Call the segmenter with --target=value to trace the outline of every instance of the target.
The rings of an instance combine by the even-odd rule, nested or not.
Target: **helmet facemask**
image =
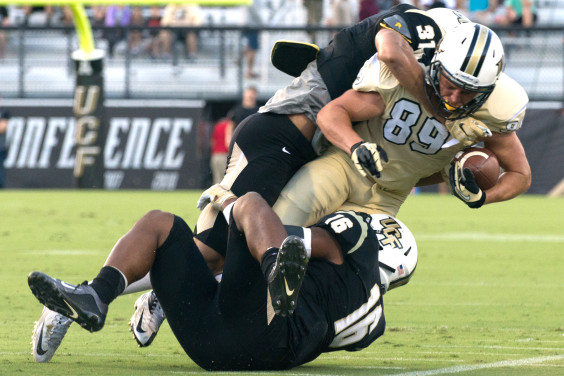
[[[433,59],[426,75],[426,93],[431,104],[439,116],[451,120],[467,117],[479,109],[484,103],[494,89],[497,80],[503,69],[504,63],[503,54],[503,47],[499,38],[494,32],[485,26],[473,23],[462,23],[446,34],[437,47]],[[456,107],[444,100],[441,94],[440,81],[442,77],[457,87],[468,92],[476,93],[475,97],[463,105]]]
[[[436,61],[432,63],[426,76],[426,93],[430,103],[432,104],[437,114],[441,117],[451,120],[455,120],[467,117],[477,111],[486,101],[495,87],[495,84],[485,87],[472,87],[471,85],[465,84],[457,80],[445,70],[440,61]],[[440,88],[439,79],[441,75],[453,84],[465,90],[477,93],[474,98],[462,106],[456,107],[444,100],[440,92]]]

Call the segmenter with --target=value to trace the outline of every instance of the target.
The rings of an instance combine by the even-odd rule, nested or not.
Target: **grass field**
[[[416,273],[407,286],[391,292],[384,297],[387,333],[366,350],[354,353],[340,352],[328,354],[309,364],[280,374],[299,375],[564,375],[564,200],[529,196],[475,210],[469,209],[453,197],[430,195],[411,196],[398,216],[410,227],[418,242],[420,258]],[[132,339],[127,325],[137,295],[120,297],[112,304],[104,331],[92,334],[73,324],[51,364],[36,364],[30,353],[30,338],[34,322],[39,316],[42,307],[31,294],[25,278],[30,271],[39,270],[72,283],[78,283],[95,276],[115,241],[147,210],[156,208],[174,212],[194,224],[198,214],[195,204],[200,192],[90,191],[8,191],[0,191],[0,306],[0,375],[132,375],[209,374],[199,368],[184,354],[166,323],[150,348],[140,349]]]

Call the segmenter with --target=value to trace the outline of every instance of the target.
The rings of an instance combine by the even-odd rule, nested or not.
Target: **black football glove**
[[[451,163],[449,171],[449,180],[452,191],[454,195],[465,203],[471,208],[479,208],[484,204],[486,197],[485,192],[481,190],[476,181],[472,172],[466,167],[463,172],[459,161],[456,161]]]
[[[378,178],[382,175],[379,173],[383,170],[382,161],[388,162],[388,158],[386,152],[379,146],[374,143],[362,142],[354,144],[351,148],[351,158],[355,166],[361,175],[367,177],[369,174]]]

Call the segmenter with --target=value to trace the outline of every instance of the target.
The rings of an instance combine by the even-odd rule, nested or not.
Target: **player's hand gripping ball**
[[[485,201],[486,195],[484,191],[493,187],[498,181],[500,174],[500,165],[494,153],[485,148],[473,147],[457,153],[449,169],[449,181],[453,194],[472,208],[478,208],[482,206]]]

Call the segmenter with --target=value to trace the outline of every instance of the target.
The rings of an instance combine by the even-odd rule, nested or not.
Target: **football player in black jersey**
[[[302,73],[290,85],[278,91],[258,113],[247,118],[235,131],[229,151],[226,174],[222,182],[204,193],[198,206],[203,210],[195,229],[196,241],[212,268],[219,273],[226,246],[226,224],[222,216],[210,205],[204,207],[208,199],[229,190],[236,196],[240,196],[252,190],[261,194],[270,205],[274,204],[284,186],[299,168],[316,157],[314,150],[321,153],[323,144],[315,134],[317,114],[324,105],[351,88],[359,71],[365,62],[378,51],[380,60],[387,64],[402,86],[410,92],[425,106],[429,103],[425,91],[423,68],[419,64],[428,65],[443,34],[443,30],[429,14],[410,5],[401,4],[338,32],[328,46],[320,50],[318,57],[306,65],[295,70]]]
[[[424,62],[434,53],[432,48],[442,37],[443,32],[431,16],[413,7],[403,4],[340,31],[329,45],[321,50],[317,58],[305,67],[299,67],[297,71],[304,70],[289,86],[281,90],[261,109],[261,113],[250,116],[236,129],[229,152],[226,175],[221,183],[204,192],[198,206],[204,209],[195,228],[195,240],[214,275],[221,273],[227,246],[228,226],[223,216],[211,205],[205,205],[209,200],[223,197],[241,196],[250,191],[257,191],[271,206],[276,201],[281,190],[298,169],[317,155],[311,143],[316,130],[315,119],[320,109],[331,100],[350,88],[365,59],[373,55],[377,48],[382,59],[415,96],[426,102],[423,81],[424,75],[415,54]],[[66,320],[45,308],[35,327],[32,344],[34,358],[39,362],[49,361],[59,345],[72,321]],[[151,317],[158,305],[148,304],[156,302],[148,292],[142,303],[135,305],[136,311],[129,325],[140,346],[149,346],[165,316]],[[150,288],[147,277],[127,289],[125,293],[132,293]],[[142,337],[136,330],[142,323],[136,322],[139,317],[151,324]],[[57,334],[57,340],[48,341],[48,348],[40,349],[38,338],[49,338],[53,333]],[[43,333],[43,327],[54,327],[58,329]]]
[[[122,292],[125,286],[150,272],[153,288],[167,316],[171,329],[188,356],[201,367],[208,370],[277,370],[288,369],[313,360],[322,353],[340,350],[356,351],[367,347],[384,333],[385,325],[382,296],[387,290],[407,283],[417,265],[417,248],[411,232],[399,221],[386,215],[371,216],[354,212],[340,212],[327,216],[310,228],[283,225],[267,203],[257,193],[249,193],[228,205],[224,205],[224,214],[229,220],[229,241],[222,283],[216,281],[193,240],[192,231],[182,219],[171,214],[156,210],[148,212],[117,242],[100,272],[92,282],[74,286],[39,272],[31,272],[27,281],[33,293],[41,303],[53,310],[72,318],[85,329],[95,331],[102,329],[110,303]],[[268,257],[269,250],[280,247],[278,254],[286,253],[285,261],[302,260],[307,252],[314,257],[320,249],[328,260],[299,261],[306,270],[297,270],[304,275],[299,285],[285,282],[292,279],[292,272],[279,273],[277,277],[284,282],[285,293],[297,300],[293,315],[275,315],[271,305],[272,283],[268,270],[283,270],[283,259]]]

